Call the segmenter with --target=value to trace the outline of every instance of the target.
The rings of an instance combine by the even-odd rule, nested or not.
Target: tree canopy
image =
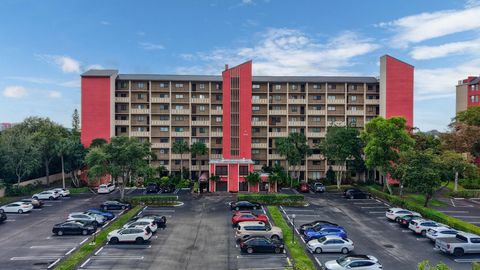
[[[303,162],[304,162],[306,157],[312,155],[312,150],[308,144],[305,135],[302,133],[289,133],[288,137],[276,139],[275,144],[278,152],[281,156],[285,157],[289,165],[294,167],[295,169],[294,171],[297,176],[297,179],[299,179],[296,168]]]

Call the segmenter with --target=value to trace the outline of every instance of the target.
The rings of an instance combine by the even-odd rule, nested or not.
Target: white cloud
[[[93,69],[103,69],[105,68],[101,65],[97,64],[94,64],[87,66],[86,70]]]
[[[206,63],[198,66],[179,68],[177,72],[182,73],[199,72],[203,74],[210,73],[218,73],[222,68],[225,63],[236,64],[251,59],[255,62],[253,73],[256,75],[309,75],[328,74],[332,75],[342,73],[340,69],[352,65],[351,60],[355,57],[369,53],[379,48],[372,40],[363,38],[352,32],[345,32],[331,39],[325,44],[320,43],[310,37],[301,31],[293,29],[277,28],[271,29],[264,33],[257,43],[250,47],[243,47],[231,49],[220,48],[210,52],[193,54],[185,54],[183,58],[202,61],[200,62]]]
[[[62,95],[61,92],[57,91],[49,91],[48,94],[49,97],[52,98],[61,98]]]
[[[99,22],[103,25],[107,25],[105,26],[112,24],[108,21],[103,21]]]
[[[414,59],[421,60],[431,59],[435,58],[444,57],[452,54],[469,53],[473,53],[480,50],[480,39],[475,40],[459,42],[448,43],[436,46],[422,46],[414,47],[410,54]]]
[[[243,0],[240,2],[244,5],[247,5],[254,4],[254,1],[252,0]]]
[[[4,96],[10,98],[20,98],[25,97],[29,94],[28,93],[27,89],[21,86],[8,86],[4,88],[3,94]]]
[[[383,23],[379,24],[379,26],[390,28],[396,33],[392,41],[392,45],[396,47],[405,47],[412,43],[416,43],[452,34],[473,30],[477,30],[480,26],[480,6],[474,6],[461,10],[447,10],[428,13],[423,13],[401,18],[391,22]]]
[[[67,56],[53,55],[43,54],[41,55],[36,55],[39,59],[48,63],[53,64],[57,66],[65,73],[80,73],[81,71],[81,64],[79,61]]]
[[[467,0],[465,6],[468,8],[478,6],[480,6],[480,0]]]
[[[164,49],[164,46],[160,44],[156,44],[148,42],[140,42],[139,45],[142,49],[149,50],[159,50]]]
[[[64,87],[75,88],[79,88],[80,86],[80,82],[79,78],[74,79],[69,81],[62,81],[46,78],[39,77],[25,76],[8,76],[4,77],[5,80],[9,80],[25,82],[44,85],[54,85]]]

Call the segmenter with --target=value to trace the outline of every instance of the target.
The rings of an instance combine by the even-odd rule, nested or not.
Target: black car
[[[22,199],[21,202],[24,202],[32,204],[34,209],[41,208],[44,204],[44,202],[40,200],[37,200],[32,198],[28,198],[26,199]]]
[[[361,192],[361,190],[357,188],[348,188],[343,191],[343,195],[344,197],[348,197],[348,194],[351,192]]]
[[[232,202],[230,205],[231,210],[237,210],[235,211],[244,210],[254,210],[262,208],[260,207],[262,206],[258,203],[254,202],[243,201],[240,201],[236,202]]]
[[[163,193],[170,193],[174,192],[176,188],[175,189],[175,185],[171,184],[169,185],[165,185],[160,187],[160,191]]]
[[[325,225],[338,226],[338,224],[337,224],[322,220],[316,220],[309,223],[303,224],[300,227],[300,234],[302,234],[303,236],[304,231],[313,227],[320,225]]]
[[[131,205],[127,203],[124,203],[116,201],[105,201],[105,202],[101,204],[100,208],[104,209],[105,210],[123,210],[127,209],[131,207]]]
[[[245,252],[250,254],[253,253],[257,252],[266,253],[282,253],[284,249],[284,245],[282,241],[277,241],[263,237],[253,237],[240,242],[240,248],[242,252]]]
[[[135,221],[139,219],[146,218],[153,218],[156,225],[160,228],[165,228],[166,226],[167,220],[165,216],[150,214],[146,214],[144,215],[138,216],[131,219],[131,221]]]
[[[397,223],[402,227],[408,228],[410,221],[417,219],[421,219],[423,218],[417,215],[407,215],[397,218]]]
[[[0,223],[3,223],[6,219],[7,221],[7,217],[6,212],[5,214],[3,210],[1,210],[0,213]]]
[[[160,190],[160,186],[159,188],[158,184],[154,183],[149,183],[146,187],[146,193],[158,193]]]
[[[360,190],[354,189],[356,190],[351,190],[347,192],[346,193],[345,197],[349,199],[367,199],[371,197],[371,195]]]
[[[59,236],[60,236],[68,234],[77,234],[86,235],[94,233],[96,231],[96,227],[92,225],[85,222],[77,221],[67,221],[57,224],[55,224],[51,232]]]

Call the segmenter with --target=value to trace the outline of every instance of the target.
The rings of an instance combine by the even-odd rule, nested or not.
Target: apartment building
[[[325,136],[328,127],[349,125],[362,129],[368,121],[379,115],[386,117],[405,116],[409,125],[413,126],[413,66],[387,55],[380,58],[380,77],[328,76],[252,76],[252,61],[247,62],[233,68],[226,67],[221,76],[119,74],[117,70],[90,70],[82,74],[82,143],[88,146],[92,140],[98,137],[108,139],[114,136],[129,136],[150,142],[157,159],[152,164],[165,166],[169,171],[180,171],[181,162],[196,174],[220,175],[220,181],[208,183],[210,191],[252,191],[265,190],[268,185],[264,183],[250,186],[243,179],[249,172],[261,170],[262,166],[279,164],[286,168],[287,162],[275,149],[275,140],[294,132],[304,133],[311,147],[320,143]],[[335,171],[347,169],[330,163],[316,151],[300,167],[300,178],[305,179],[320,179],[324,176],[330,164]],[[194,157],[172,153],[171,144],[177,140],[185,140],[189,142],[202,141],[208,146],[208,155]],[[276,187],[269,186],[269,191],[276,191]]]
[[[467,110],[468,107],[475,106],[480,106],[480,76],[476,77],[477,76],[470,76],[465,79],[458,81],[456,88],[456,113]]]

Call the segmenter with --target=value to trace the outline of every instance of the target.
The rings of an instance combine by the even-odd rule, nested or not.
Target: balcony
[[[150,110],[148,109],[138,109],[132,108],[131,110],[131,114],[149,114]]]
[[[130,102],[130,98],[128,97],[115,97],[115,102],[120,103],[128,103]]]
[[[346,122],[344,121],[327,121],[327,125],[330,126],[336,126],[341,127],[346,126]]]
[[[197,121],[192,121],[192,126],[208,126],[210,125],[210,121],[206,120],[195,120]]]
[[[150,136],[150,132],[148,131],[132,131],[130,134],[131,137],[148,137]]]
[[[269,137],[288,137],[288,132],[269,132]]]
[[[252,143],[251,146],[253,148],[267,148],[267,143]]]
[[[365,102],[365,104],[370,105],[378,105],[380,104],[380,100],[378,99],[366,99]]]
[[[270,109],[269,114],[274,115],[287,115],[287,110],[271,110]]]
[[[298,165],[296,166],[289,166],[289,171],[305,171],[306,167],[307,166],[301,165],[303,166],[298,166]]]
[[[269,154],[268,157],[269,159],[278,160],[284,159],[284,157],[283,157],[279,154]]]
[[[152,148],[170,148],[170,143],[152,143]]]
[[[190,109],[172,109],[171,112],[173,114],[190,114]]]
[[[364,111],[362,110],[347,110],[346,113],[347,115],[362,116],[364,115]]]
[[[268,104],[268,99],[252,99],[252,104]]]
[[[322,138],[326,136],[326,132],[307,132],[307,137],[312,138]]]
[[[210,159],[222,159],[222,154],[211,154],[210,157]]]
[[[124,125],[128,126],[129,124],[129,120],[115,120],[115,125],[122,125],[126,126]]]
[[[292,104],[304,104],[306,103],[306,99],[289,99],[289,103]]]
[[[223,115],[223,109],[221,110],[211,110],[211,114],[214,115]]]
[[[331,165],[333,171],[346,171],[346,166],[336,165]]]
[[[213,131],[211,133],[211,137],[223,137],[223,132]]]
[[[152,126],[166,126],[170,125],[170,120],[152,120],[151,122]]]
[[[184,159],[189,159],[189,154],[186,153],[182,155],[183,154],[178,154],[172,153],[171,155],[171,159],[175,159],[178,160],[182,159],[186,160]],[[188,164],[184,164],[184,166],[186,166],[187,168]]]
[[[306,126],[306,122],[304,121],[289,121],[288,124],[290,126]]]
[[[308,158],[311,160],[324,160],[324,156],[320,154],[313,154]]]
[[[152,97],[151,100],[152,103],[170,103],[170,98],[168,97],[161,98],[159,97]]]
[[[267,126],[267,121],[252,121],[252,126]]]
[[[205,170],[209,170],[209,165],[192,165],[190,169],[190,170],[195,171]]]
[[[190,136],[190,132],[189,131],[177,132],[173,131],[175,132],[171,132],[171,136],[174,137],[188,137]]]
[[[327,99],[327,103],[330,104],[345,104],[345,99]]]
[[[326,111],[324,110],[308,110],[308,115],[325,115],[326,113]]]
[[[191,103],[209,104],[210,103],[210,99],[208,98],[191,98]]]
[[[263,166],[264,165],[254,165],[254,171],[261,171]]]

